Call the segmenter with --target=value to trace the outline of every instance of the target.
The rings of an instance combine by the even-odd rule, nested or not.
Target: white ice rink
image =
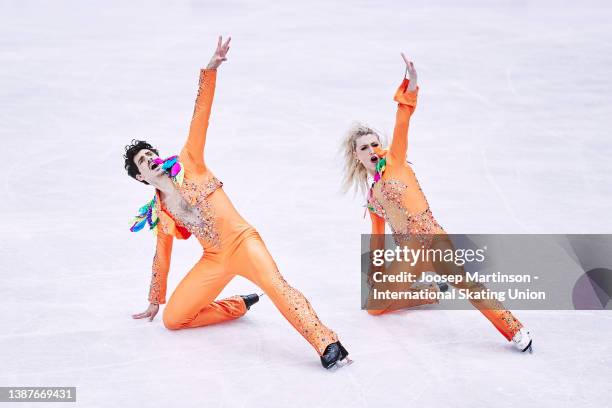
[[[304,1],[300,2],[28,1],[0,0],[0,133],[3,170],[0,176],[0,386],[76,386],[78,407],[584,407],[611,407],[612,357],[612,316],[610,312],[522,311],[515,313],[535,335],[535,353],[518,354],[478,312],[421,309],[375,318],[360,310],[359,269],[360,234],[369,231],[369,221],[363,219],[363,199],[339,194],[341,165],[338,146],[351,121],[362,120],[390,136],[395,115],[394,92],[403,74],[402,50],[415,61],[421,87],[419,105],[411,123],[409,155],[438,222],[450,233],[612,233],[612,118],[612,5],[608,2],[507,1],[431,2]],[[148,232],[130,233],[128,222],[153,191],[125,176],[122,153],[131,138],[147,139],[166,156],[178,153],[186,135],[196,93],[198,70],[210,60],[218,34],[233,36],[228,62],[220,68],[207,145],[207,161],[242,214],[259,230],[287,280],[306,294],[324,322],[337,332],[356,363],[333,373],[323,370],[313,349],[295,332],[265,297],[244,319],[221,325],[180,331],[165,330],[160,315],[151,323],[130,317],[146,308],[155,239]],[[194,239],[175,243],[167,296],[199,257],[200,248]],[[253,284],[237,277],[222,295],[255,291]]]

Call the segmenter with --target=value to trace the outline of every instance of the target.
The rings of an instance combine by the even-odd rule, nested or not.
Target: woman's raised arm
[[[404,78],[396,92],[394,99],[398,104],[396,116],[396,121],[392,140],[389,151],[392,159],[402,163],[406,161],[408,142],[408,134],[410,118],[416,107],[418,91],[417,80],[417,73],[411,60],[410,62],[402,52],[402,57],[406,64],[406,69],[409,79]]]

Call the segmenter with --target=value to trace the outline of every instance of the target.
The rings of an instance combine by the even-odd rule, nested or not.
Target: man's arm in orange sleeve
[[[399,163],[405,162],[407,156],[408,134],[410,118],[416,107],[419,86],[413,91],[408,91],[409,79],[404,79],[395,94],[394,101],[398,102],[395,125],[392,142],[388,153]]]
[[[215,90],[216,83],[217,69],[207,69],[201,69],[199,79],[198,92],[196,100],[187,140],[183,150],[194,164],[199,167],[204,167],[204,150],[209,122]]]
[[[156,251],[154,256],[152,270],[152,275],[148,298],[150,303],[158,304],[162,304],[166,303],[166,299],[167,279],[169,271],[173,241],[173,237],[158,230],[157,237]]]

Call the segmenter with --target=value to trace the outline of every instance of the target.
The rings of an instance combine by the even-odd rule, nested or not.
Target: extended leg
[[[498,330],[509,342],[514,336],[523,326],[519,320],[515,318],[511,312],[505,308],[503,304],[495,299],[470,299],[471,304],[478,309]],[[463,266],[457,266],[453,261],[445,262],[440,260],[433,263],[437,273],[441,275],[458,275],[463,277],[462,282],[455,285],[458,288],[465,289],[469,292],[479,292],[488,290],[483,284],[475,282],[466,282],[466,275]],[[454,250],[453,245],[447,235],[442,235],[434,242],[433,247],[442,251],[449,250]]]
[[[231,268],[257,285],[267,294],[278,309],[293,326],[317,351],[319,355],[323,355],[326,347],[332,343],[338,341],[337,335],[320,321],[312,307],[303,294],[288,284],[279,272],[275,263],[258,234],[253,233],[253,235],[245,239],[232,257]]]

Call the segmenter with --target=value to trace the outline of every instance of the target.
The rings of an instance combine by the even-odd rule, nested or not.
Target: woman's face
[[[366,169],[370,172],[374,172],[377,164],[380,158],[375,152],[375,148],[380,148],[380,142],[378,138],[375,134],[367,134],[360,137],[356,139],[355,152],[355,156]]]

